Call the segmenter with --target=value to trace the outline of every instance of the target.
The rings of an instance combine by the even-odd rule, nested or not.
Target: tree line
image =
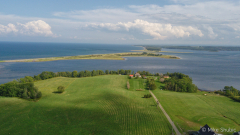
[[[236,101],[240,102],[240,91],[235,88],[232,86],[225,86],[223,90],[214,91],[214,93],[226,96]]]

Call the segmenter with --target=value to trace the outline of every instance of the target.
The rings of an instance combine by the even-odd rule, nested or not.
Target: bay
[[[55,72],[64,71],[71,71],[75,70],[79,71],[84,70],[106,70],[129,69],[137,72],[138,70],[142,71],[144,70],[153,73],[180,72],[188,75],[192,77],[193,81],[200,89],[213,90],[223,89],[224,85],[233,86],[238,89],[240,89],[240,52],[234,51],[211,52],[203,51],[184,50],[174,49],[163,49],[163,51],[188,52],[192,53],[163,53],[168,54],[175,55],[182,58],[180,60],[174,59],[166,59],[150,57],[127,57],[124,61],[118,60],[68,60],[44,62],[22,63],[0,63],[0,84],[26,76],[31,76],[39,74],[43,71],[51,71]],[[87,44],[42,43],[28,43],[27,48],[25,43],[13,43],[9,46],[0,44],[0,59],[8,59],[31,58],[47,57],[68,56],[79,55],[112,53],[129,52],[132,50],[138,50],[143,48],[129,45],[109,45]],[[17,47],[16,49],[12,48],[13,46]]]

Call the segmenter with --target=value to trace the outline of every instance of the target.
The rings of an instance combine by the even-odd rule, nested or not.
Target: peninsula
[[[127,53],[123,53],[105,54],[101,54],[85,55],[71,56],[55,57],[41,58],[27,59],[9,60],[4,60],[0,62],[40,62],[49,61],[66,60],[83,59],[94,59],[111,60],[124,60],[126,59],[122,57],[156,57],[168,59],[180,59],[180,58],[176,56],[168,55],[159,54],[143,52],[144,53],[134,52],[131,52]]]

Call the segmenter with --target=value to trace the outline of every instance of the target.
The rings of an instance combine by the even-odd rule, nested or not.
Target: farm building
[[[133,75],[129,75],[129,77],[133,78]]]
[[[146,75],[142,75],[143,79],[147,79]]]
[[[169,76],[162,76],[165,78],[169,78]]]
[[[137,72],[135,75],[135,77],[141,77],[141,75]]]

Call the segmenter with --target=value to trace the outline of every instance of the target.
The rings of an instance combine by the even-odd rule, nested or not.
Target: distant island
[[[130,52],[128,53],[124,53],[106,54],[101,54],[85,55],[71,56],[55,57],[41,58],[27,59],[9,60],[4,60],[0,61],[1,62],[40,62],[49,61],[66,60],[83,59],[95,59],[112,60],[124,60],[126,59],[122,57],[156,57],[168,59],[180,59],[180,58],[176,56],[168,55],[159,54],[143,52],[144,53],[134,52]]]
[[[191,50],[206,51],[216,52],[221,51],[240,51],[240,47],[236,47],[230,46],[229,47],[225,46],[165,46],[149,45],[134,45],[139,47],[143,47],[147,50],[152,51],[161,51],[162,48],[171,49],[178,49]]]

